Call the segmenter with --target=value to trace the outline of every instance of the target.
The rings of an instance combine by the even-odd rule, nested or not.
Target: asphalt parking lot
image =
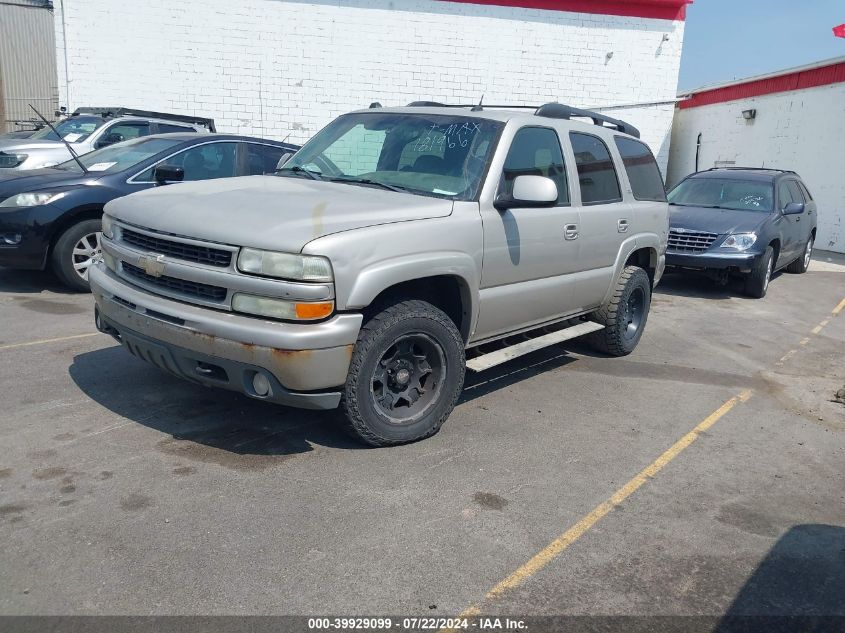
[[[814,262],[807,275],[777,274],[764,300],[752,300],[703,280],[668,276],[656,292],[645,337],[633,355],[622,359],[598,357],[576,341],[546,350],[470,378],[461,402],[441,432],[430,440],[399,448],[365,449],[338,430],[338,415],[284,409],[177,381],[132,357],[93,327],[91,296],[66,293],[48,275],[0,270],[0,367],[4,404],[0,432],[0,614],[390,614],[453,615],[460,613],[681,615],[845,613],[845,406],[832,401],[845,379],[845,264]]]

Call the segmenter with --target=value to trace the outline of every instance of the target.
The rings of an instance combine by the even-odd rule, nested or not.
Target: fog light
[[[269,379],[263,373],[257,373],[253,375],[252,383],[253,389],[258,396],[265,396],[270,393],[271,387]]]
[[[21,234],[14,233],[2,234],[2,240],[4,244],[9,245],[17,245],[21,242],[22,238]]]

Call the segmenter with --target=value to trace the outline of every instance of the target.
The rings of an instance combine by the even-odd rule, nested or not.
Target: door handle
[[[564,235],[566,240],[573,240],[577,239],[579,235],[578,226],[577,224],[567,224],[565,227],[565,231]]]
[[[627,219],[619,219],[617,225],[617,229],[619,233],[624,233],[628,230],[629,226],[628,221]]]

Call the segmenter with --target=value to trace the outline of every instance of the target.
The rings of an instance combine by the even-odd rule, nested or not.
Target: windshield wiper
[[[323,180],[322,174],[318,171],[310,170],[300,166],[295,166],[291,167],[284,167],[280,169],[276,170],[276,173],[289,172],[297,174],[303,174],[314,180]]]
[[[399,186],[392,185],[382,182],[370,179],[350,177],[336,177],[328,179],[331,182],[340,182],[378,186],[387,190],[398,192],[405,192],[410,189]]]

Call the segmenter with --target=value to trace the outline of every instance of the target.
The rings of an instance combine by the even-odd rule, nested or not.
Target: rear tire
[[[465,357],[463,340],[456,326],[446,314],[431,304],[420,300],[403,300],[388,306],[365,322],[355,345],[341,405],[347,421],[354,434],[364,442],[373,446],[389,446],[411,442],[432,436],[438,431],[453,409],[462,390],[465,372]]]
[[[642,336],[647,321],[651,296],[651,281],[645,270],[636,266],[627,266],[620,275],[609,302],[603,306],[593,314],[592,320],[605,325],[605,328],[591,335],[590,344],[599,351],[614,356],[622,356],[632,353]]]
[[[59,280],[65,285],[74,290],[81,292],[89,292],[88,275],[89,268],[102,259],[101,240],[101,232],[102,224],[100,219],[89,219],[77,223],[71,226],[63,232],[56,242],[52,254],[52,267]]]
[[[766,294],[774,267],[774,250],[770,245],[755,265],[754,269],[746,276],[744,290],[746,295],[755,298],[763,298]]]
[[[806,272],[809,266],[811,259],[814,242],[812,233],[808,238],[801,256],[789,264],[786,268],[787,272],[795,274],[802,274]]]

